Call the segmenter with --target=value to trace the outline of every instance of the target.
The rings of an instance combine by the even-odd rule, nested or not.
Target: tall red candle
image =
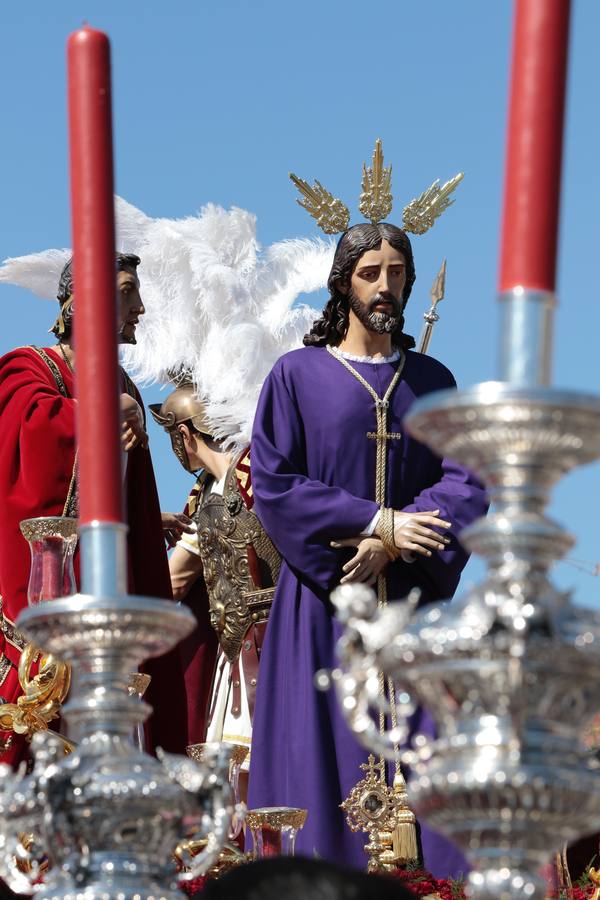
[[[117,328],[110,64],[110,47],[108,37],[102,32],[85,27],[69,36],[67,47],[70,167],[75,308],[74,326],[78,407],[79,489],[80,524],[123,521],[119,430]]]
[[[553,291],[555,284],[563,125],[565,98],[570,0],[516,0],[512,63],[499,286],[500,291],[508,291],[516,286]]]

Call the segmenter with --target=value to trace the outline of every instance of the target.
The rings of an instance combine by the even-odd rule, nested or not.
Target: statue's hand
[[[161,512],[163,534],[169,547],[174,547],[181,538],[184,533],[194,533],[194,527],[190,518],[184,514],[179,514],[167,512]]]
[[[341,580],[341,584],[356,582],[366,583],[368,585],[373,585],[389,561],[388,555],[380,539],[371,537],[364,538],[353,538],[331,542],[331,546],[335,548],[350,547],[356,547],[356,553],[343,567],[344,575]]]
[[[413,562],[415,554],[430,558],[433,550],[443,550],[450,543],[450,539],[434,529],[440,529],[444,531],[451,527],[451,523],[439,517],[440,509],[428,512],[406,513],[394,511],[394,541],[400,555],[405,562]]]
[[[122,393],[120,397],[120,401],[122,424],[122,434],[121,438],[124,451],[128,452],[139,445],[144,447],[148,447],[148,437],[145,431],[143,414],[141,408],[135,399],[126,393]]]

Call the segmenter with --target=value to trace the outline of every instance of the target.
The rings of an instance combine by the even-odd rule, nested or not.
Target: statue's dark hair
[[[71,334],[74,308],[72,303],[65,307],[68,300],[72,297],[74,290],[73,267],[72,269],[73,258],[71,257],[62,269],[58,287],[57,298],[61,306],[61,313],[51,330],[60,340],[69,338]],[[140,257],[134,254],[127,254],[118,252],[116,256],[116,271],[131,270],[136,271],[141,261]]]
[[[322,317],[315,321],[309,333],[304,336],[303,343],[307,346],[338,345],[347,332],[349,321],[349,297],[338,289],[338,282],[342,279],[348,284],[359,260],[365,252],[380,248],[383,240],[387,241],[392,247],[403,254],[406,262],[406,281],[403,294],[404,302],[408,300],[416,277],[412,249],[409,238],[403,230],[389,223],[362,223],[352,227],[342,235],[335,252],[332,268],[328,280],[330,299],[324,308]],[[414,339],[402,331],[401,325],[392,334],[392,341],[394,345],[404,349],[414,347]]]

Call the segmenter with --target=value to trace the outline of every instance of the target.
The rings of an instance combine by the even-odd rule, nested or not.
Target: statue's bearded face
[[[135,332],[140,316],[144,315],[145,311],[140,293],[140,284],[135,269],[124,269],[117,272],[117,289],[119,301],[119,314],[120,318],[119,335],[119,343],[136,344]]]
[[[368,329],[380,334],[393,332],[403,324],[403,311],[404,307],[403,292],[406,281],[406,263],[404,255],[383,239],[380,248],[367,251],[360,257],[352,275],[347,290],[350,306],[350,312]]]

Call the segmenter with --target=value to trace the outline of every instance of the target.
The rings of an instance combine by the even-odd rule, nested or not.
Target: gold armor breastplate
[[[194,516],[198,527],[198,543],[209,600],[211,624],[217,632],[221,648],[230,662],[238,658],[247,629],[254,623],[266,621],[273,598],[281,561],[279,554],[261,526],[255,513],[247,509],[238,488],[234,462],[227,472],[223,495],[205,492]],[[257,577],[257,583],[253,577],[253,571]]]

